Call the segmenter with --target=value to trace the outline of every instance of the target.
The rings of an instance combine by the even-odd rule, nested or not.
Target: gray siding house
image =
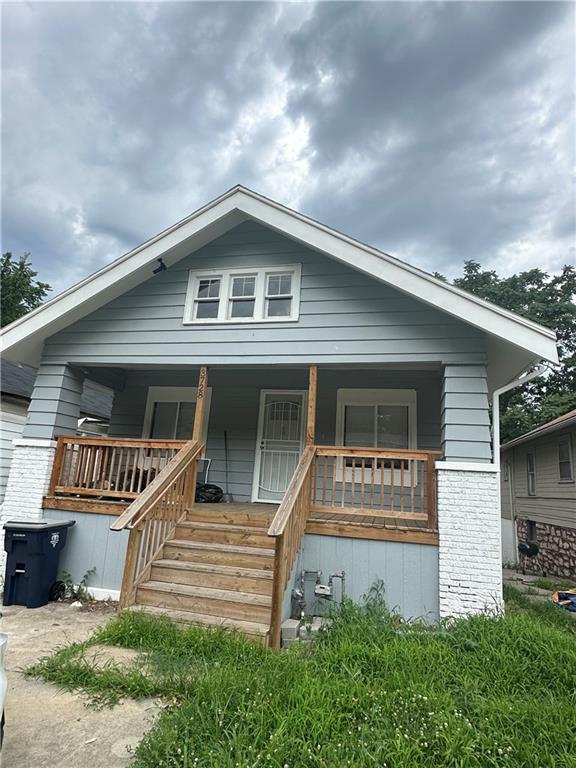
[[[388,603],[407,616],[437,618],[502,607],[499,472],[497,412],[499,390],[521,382],[522,373],[542,360],[557,361],[555,334],[242,187],[236,187],[2,331],[5,357],[39,367],[23,438],[16,444],[2,517],[75,518],[63,564],[78,578],[95,565],[94,593],[202,623],[233,624],[278,646],[281,621],[294,611],[293,589],[307,571],[322,571],[319,581],[332,578],[332,597],[340,599],[338,574],[345,570],[345,593],[358,600],[377,579],[384,582]],[[74,437],[83,378],[102,383],[116,392],[107,439]],[[193,501],[197,479],[222,487],[227,504],[203,504]],[[34,467],[34,492],[24,478],[23,467]]]
[[[576,409],[503,445],[501,449],[501,500],[504,561],[518,562],[523,570],[532,573],[561,576],[576,579],[576,493],[574,455],[576,440]],[[538,554],[533,557],[519,556],[517,545],[522,542],[532,542],[538,545]]]

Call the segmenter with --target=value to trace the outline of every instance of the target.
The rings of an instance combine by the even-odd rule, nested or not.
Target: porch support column
[[[208,377],[208,369],[205,365],[200,368],[198,383],[195,414],[192,437],[192,442],[200,442],[202,437],[203,426],[205,414]]]
[[[0,513],[0,524],[13,519],[35,521],[42,519],[44,515],[42,501],[48,490],[56,445],[55,436],[59,434],[76,434],[83,386],[83,374],[79,370],[67,365],[42,364],[38,371],[26,422],[21,439],[15,440],[4,500]],[[5,556],[2,531],[0,535],[0,568],[3,572]]]
[[[447,365],[444,370],[442,397],[442,434],[443,460],[436,462],[439,547],[439,612],[441,618],[465,616],[476,613],[500,613],[503,607],[501,557],[501,527],[499,507],[499,471],[492,459],[488,392],[485,366],[460,365]]]
[[[309,380],[308,401],[307,418],[306,441],[306,446],[314,445],[315,441],[316,408],[317,394],[317,365],[309,365]]]

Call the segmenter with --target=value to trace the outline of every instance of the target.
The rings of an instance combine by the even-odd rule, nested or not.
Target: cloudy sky
[[[547,2],[353,3],[4,3],[2,22],[3,153],[2,248],[18,255],[28,250],[41,277],[60,291],[239,182],[425,269],[456,277],[464,259],[474,259],[505,274],[539,265],[551,271],[574,259],[574,4]]]

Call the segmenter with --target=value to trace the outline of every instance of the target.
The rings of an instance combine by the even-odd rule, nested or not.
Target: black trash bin
[[[57,579],[59,556],[66,543],[68,528],[75,524],[74,520],[49,522],[45,521],[34,522],[8,521],[4,524],[5,537],[4,546],[7,556],[3,601],[4,605],[24,605],[30,608],[36,608],[47,604],[50,598],[51,591]]]

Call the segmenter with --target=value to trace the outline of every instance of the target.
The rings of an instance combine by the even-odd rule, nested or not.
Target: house
[[[482,300],[239,185],[2,331],[4,354],[13,361],[39,367],[23,438],[15,448],[2,517],[75,518],[64,565],[77,578],[95,566],[94,594],[120,594],[121,605],[142,605],[203,623],[232,623],[278,646],[281,622],[290,614],[293,586],[304,571],[322,571],[321,582],[345,570],[345,593],[358,600],[378,578],[384,581],[388,603],[406,615],[435,619],[502,607],[499,460],[492,447],[490,402],[538,360],[557,361],[555,333]],[[108,439],[75,437],[83,376],[115,390]],[[198,467],[204,472],[209,461],[208,482],[222,487],[231,503],[214,505],[193,503]],[[339,600],[337,579],[333,579],[333,596]]]
[[[574,455],[576,440],[576,409],[565,414],[501,446],[501,500],[504,561],[519,562],[525,572],[576,579],[576,493]],[[537,544],[538,553],[531,557],[518,554],[517,545],[523,542]]]
[[[36,377],[36,369],[29,366],[16,364],[4,359],[0,368],[0,505],[3,499],[8,476],[14,440],[20,438],[24,427]],[[112,392],[108,389],[85,380],[80,406],[80,418],[78,422],[78,430],[80,434],[106,434],[108,421],[110,416],[112,404]]]

